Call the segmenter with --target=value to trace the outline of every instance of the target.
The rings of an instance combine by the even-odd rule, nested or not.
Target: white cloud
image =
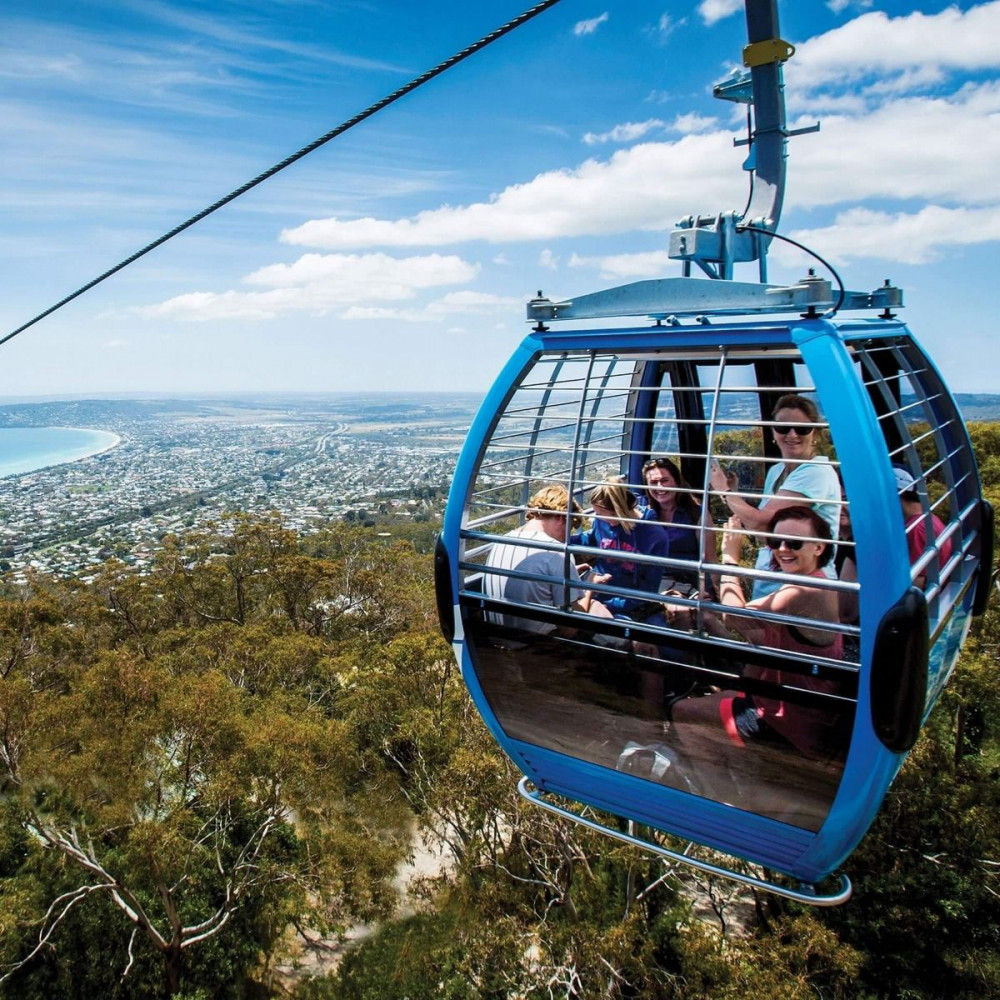
[[[315,220],[281,235],[285,242],[332,250],[374,246],[442,246],[472,240],[500,243],[671,229],[679,217],[694,212],[738,210],[745,202],[746,180],[738,168],[744,154],[732,148],[732,133],[721,130],[684,136],[676,141],[639,144],[601,160],[591,158],[576,168],[545,172],[524,183],[510,186],[486,201],[462,206],[445,206],[402,219]],[[797,208],[858,204],[871,199],[912,200],[953,206],[997,204],[1000,195],[1000,82],[968,85],[950,96],[888,99],[874,111],[859,108],[824,117],[821,132],[792,140],[787,205]],[[794,127],[813,123],[811,118],[790,121]]]
[[[569,261],[569,267],[594,267],[598,269],[602,277],[610,279],[630,279],[662,277],[676,272],[677,263],[669,258],[667,250],[593,257],[586,257],[573,254]]]
[[[583,141],[589,145],[601,144],[607,142],[626,143],[644,137],[649,131],[666,128],[665,124],[662,120],[654,118],[641,122],[629,122],[618,125],[603,133],[596,133],[588,132],[583,137]]]
[[[532,123],[528,125],[528,130],[533,133],[545,135],[553,135],[562,138],[570,138],[572,133],[563,125],[536,123]]]
[[[669,127],[674,131],[685,134],[705,132],[718,126],[718,118],[707,116],[692,112],[685,114],[678,114]]]
[[[736,208],[745,200],[745,182],[739,174],[740,151],[734,152],[729,131],[700,135],[690,135],[669,143],[645,143],[617,152],[608,160],[589,159],[576,168],[546,172],[523,184],[512,185],[487,201],[463,206],[445,206],[403,219],[315,220],[280,234],[284,242],[332,250],[373,246],[439,246],[477,239],[498,243],[628,231],[632,229],[661,230],[671,228],[679,216],[695,211],[718,211],[720,206]]]
[[[575,24],[573,29],[574,35],[579,36],[588,35],[594,33],[599,26],[609,20],[609,15],[607,11],[595,18],[580,21]]]
[[[389,307],[361,306],[352,306],[339,315],[340,319],[353,321],[392,320],[410,322],[427,322],[432,319],[425,310],[415,309],[401,309]]]
[[[855,203],[874,198],[940,201],[960,205],[996,204],[1000,199],[1000,173],[994,167],[1000,160],[1000,82],[967,86],[947,98],[911,97],[888,101],[872,112],[825,117],[820,133],[795,139],[790,155],[789,194],[796,205],[809,206]]]
[[[475,312],[492,311],[498,308],[523,308],[525,302],[520,298],[505,297],[490,293],[486,293],[468,290],[447,293],[441,298],[429,304],[428,308],[440,314],[458,312]]]
[[[260,291],[193,292],[175,297],[158,304],[133,310],[142,317],[201,322],[212,320],[267,319],[299,312],[323,314],[343,306],[410,300],[421,290],[471,281],[480,269],[456,256],[431,255],[397,258],[384,254],[336,255],[307,254],[291,265],[277,264],[262,268],[246,277],[244,283],[264,289]]]
[[[323,254],[305,254],[292,264],[277,264],[260,268],[243,279],[247,285],[275,288],[323,287],[340,302],[348,296],[366,296],[385,288],[406,288],[409,295],[415,289],[470,281],[479,268],[456,256],[429,255],[401,258],[376,253],[367,255]],[[396,293],[386,297],[397,298]]]
[[[293,263],[266,266],[245,277],[245,289],[185,294],[139,311],[140,315],[185,320],[264,318],[304,312],[331,313],[348,318],[429,322],[457,311],[505,307],[505,302],[463,291],[423,304],[417,295],[435,287],[467,284],[478,274],[478,266],[456,255],[430,253],[397,258],[386,253],[347,253],[356,249],[450,246],[475,239],[496,244],[671,229],[681,215],[741,208],[747,183],[738,168],[744,154],[732,148],[732,132],[718,128],[716,120],[693,114],[677,116],[669,126],[659,119],[619,126],[620,134],[670,128],[687,134],[671,141],[644,142],[571,168],[547,171],[477,203],[443,206],[403,218],[318,219],[282,233],[283,242],[335,252],[304,254]],[[880,97],[873,107],[870,85],[862,101],[830,94],[821,132],[792,140],[787,209],[859,206],[838,215],[834,221],[794,235],[834,260],[867,257],[921,263],[932,260],[946,247],[1000,240],[1000,81],[968,84],[944,96]],[[643,253],[569,258],[571,267],[594,267],[612,281],[659,276],[671,270],[665,249]],[[538,266],[556,268],[561,247],[545,247]],[[812,123],[811,119],[790,120],[791,128]]]
[[[54,93],[72,94],[73,107],[87,109],[98,103],[181,110],[213,116],[231,114],[232,100],[251,91],[256,86],[249,80],[252,61],[249,45],[230,51],[215,46],[161,45],[137,32],[92,31],[53,19],[6,19],[0,45],[0,76],[26,80],[45,80]]]
[[[494,316],[501,309],[524,309],[523,300],[484,293],[468,291],[450,293],[419,308],[405,308],[370,306],[352,306],[339,315],[342,320],[391,320],[417,323],[440,322],[447,317],[465,314]]]
[[[75,84],[84,79],[84,63],[77,55],[40,54],[36,52],[13,49],[13,47],[3,52],[3,58],[0,62],[0,76],[22,80],[31,79],[62,78]]]
[[[801,113],[812,117],[813,122],[820,116],[826,114],[843,114],[848,116],[866,112],[870,106],[870,101],[861,91],[834,95],[828,91],[793,90],[786,90],[786,110],[789,115]]]
[[[329,63],[362,70],[389,70],[399,73],[404,71],[398,66],[340,51],[328,44],[295,42],[283,37],[262,17],[249,9],[244,14],[239,9],[206,13],[196,12],[191,8],[185,9],[171,3],[146,3],[145,10],[174,29],[200,36],[202,43],[217,46],[222,52],[233,51],[245,62],[249,52],[262,53],[259,57],[273,62],[274,51],[292,57],[299,63]],[[282,18],[281,4],[276,4],[273,17]],[[193,48],[192,55],[197,56],[200,48]]]
[[[744,4],[743,0],[701,0],[698,7],[698,11],[703,20],[707,25],[711,25],[739,11],[743,10]]]
[[[864,96],[870,101],[883,95],[903,95],[916,92],[926,91],[944,80],[945,75],[940,66],[931,65],[901,69],[899,72],[874,81],[864,89]]]
[[[676,20],[666,13],[662,13],[660,17],[655,25],[649,27],[646,32],[659,42],[665,42],[674,32],[679,27],[686,25],[686,18]]]
[[[972,71],[1000,67],[1000,45],[995,41],[1000,34],[1000,0],[993,0],[963,11],[953,5],[936,14],[927,15],[920,12],[893,18],[880,11],[864,14],[831,31],[802,43],[786,69],[786,79],[791,87],[815,87],[833,83],[838,84],[868,76],[907,74],[911,86],[937,80],[947,70]]]
[[[177,321],[202,322],[217,320],[258,320],[274,318],[291,305],[291,301],[285,296],[268,293],[242,293],[230,290],[222,293],[206,292],[185,293],[154,305],[133,309],[134,313],[144,319],[168,319]]]
[[[852,6],[861,9],[870,9],[873,5],[873,0],[828,0],[827,6],[833,13],[841,13]]]
[[[894,214],[862,208],[854,208],[839,214],[832,225],[817,229],[796,231],[790,236],[811,247],[835,263],[842,263],[855,258],[881,259],[911,264],[925,264],[938,259],[947,247],[978,244],[1000,240],[1000,204],[981,208],[944,208],[932,204],[913,214],[899,213]]]

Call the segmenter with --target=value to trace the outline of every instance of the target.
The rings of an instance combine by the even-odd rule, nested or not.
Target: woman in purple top
[[[646,504],[640,508],[644,520],[658,522],[663,528],[668,540],[669,558],[689,561],[694,564],[690,570],[674,567],[666,572],[677,582],[699,588],[697,565],[699,559],[709,562],[716,562],[715,534],[710,530],[704,530],[703,541],[699,543],[702,508],[695,500],[677,465],[669,457],[652,458],[644,464],[642,471]]]

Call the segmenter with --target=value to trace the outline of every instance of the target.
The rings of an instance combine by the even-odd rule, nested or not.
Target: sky
[[[710,88],[739,65],[746,32],[742,0],[562,0],[556,6],[289,168],[0,347],[0,398],[111,393],[406,390],[484,392],[526,332],[525,302],[540,289],[553,300],[680,270],[666,253],[671,229],[682,216],[743,208],[746,196],[743,108],[713,99]],[[0,301],[1,337],[219,198],[531,6],[529,0],[64,0],[9,0],[0,7]],[[779,231],[809,246],[836,267],[848,288],[869,290],[889,279],[904,289],[906,319],[955,392],[1000,392],[995,310],[983,292],[996,284],[1000,227],[1000,1],[779,0],[782,36],[797,48],[784,69],[789,125],[822,128],[789,141],[788,187]],[[792,283],[816,263],[798,250],[776,246],[770,256],[770,281]]]

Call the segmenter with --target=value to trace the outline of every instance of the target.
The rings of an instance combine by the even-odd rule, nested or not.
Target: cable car
[[[454,477],[436,557],[438,611],[476,705],[498,742],[523,773],[521,793],[543,807],[672,858],[816,905],[842,903],[852,892],[846,875],[827,893],[819,888],[859,843],[953,668],[971,620],[989,598],[993,524],[962,417],[939,372],[895,312],[903,303],[899,288],[851,293],[811,274],[793,286],[767,285],[764,255],[780,214],[785,136],[779,66],[792,49],[778,39],[774,0],[747,0],[749,78],[726,89],[753,104],[757,124],[751,138],[755,191],[771,199],[764,213],[686,219],[671,236],[671,255],[684,262],[683,276],[640,282],[555,303],[540,296],[527,306],[534,327],[497,378],[471,428]],[[786,875],[797,887],[679,854],[635,833],[636,824],[665,831]],[[673,507],[654,502],[646,478],[653,468],[669,468]],[[628,826],[604,823],[551,801],[554,794],[621,818]],[[734,262],[759,259],[761,282],[732,281]],[[695,263],[708,279],[691,277]]]

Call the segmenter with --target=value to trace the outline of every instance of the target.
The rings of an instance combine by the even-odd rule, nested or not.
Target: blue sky
[[[745,32],[741,0],[563,0],[556,7],[292,167],[0,348],[0,397],[106,392],[284,390],[483,390],[525,332],[524,303],[539,287],[556,299],[632,280],[680,273],[665,255],[671,227],[684,214],[742,208],[746,193],[739,109],[711,98],[710,89],[738,63]],[[6,142],[0,165],[0,324],[9,331],[240,184],[530,6],[529,0],[214,0],[210,3],[169,0],[8,0],[0,10],[0,117]],[[1000,392],[995,310],[983,293],[994,285],[1000,225],[1000,2],[784,1],[781,34],[798,48],[784,72],[790,124],[823,123],[820,133],[792,139],[782,230],[835,262],[849,288],[872,289],[888,277],[906,289],[906,318],[956,391]],[[811,262],[797,251],[773,250],[770,279],[793,281]]]

